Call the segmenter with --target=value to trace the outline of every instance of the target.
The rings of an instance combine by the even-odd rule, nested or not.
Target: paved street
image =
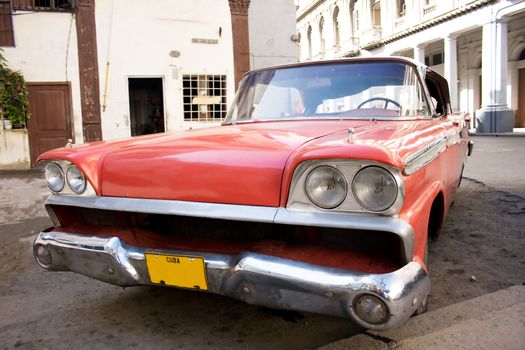
[[[473,138],[475,143],[474,150],[474,155],[469,159],[466,167],[464,173],[466,177],[478,180],[491,187],[518,195],[525,198],[525,179],[523,175],[525,168],[525,137],[506,137],[480,136]]]
[[[165,288],[138,287],[123,289],[70,273],[49,273],[37,267],[31,255],[31,244],[35,234],[50,224],[42,207],[47,191],[39,172],[22,173],[0,173],[0,311],[0,349],[69,349],[149,348],[170,349],[313,349],[361,332],[347,320],[317,315],[277,311],[247,305],[224,297]],[[429,309],[436,310],[457,302],[477,297],[525,282],[525,235],[525,180],[524,137],[475,137],[475,151],[465,170],[465,179],[447,219],[441,238],[430,246],[430,270],[432,285]]]

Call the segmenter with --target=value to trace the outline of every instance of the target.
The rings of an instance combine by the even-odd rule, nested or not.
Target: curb
[[[25,169],[21,170],[13,169],[14,170],[8,169],[3,169],[5,170],[0,169],[0,175],[19,175],[40,174],[44,172],[44,168],[33,168],[29,169]]]

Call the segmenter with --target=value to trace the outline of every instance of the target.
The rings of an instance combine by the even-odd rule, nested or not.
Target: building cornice
[[[373,42],[360,46],[360,49],[367,50],[372,50],[398,40],[440,24],[442,23],[461,16],[480,8],[498,1],[499,0],[478,0],[470,4],[461,7],[412,27],[381,40]],[[355,56],[355,51],[344,53],[343,57],[348,57]]]
[[[297,23],[303,19],[309,14],[313,11],[318,7],[326,2],[326,0],[314,0],[316,1],[312,1],[309,6],[305,7],[299,14],[298,12],[296,20]]]

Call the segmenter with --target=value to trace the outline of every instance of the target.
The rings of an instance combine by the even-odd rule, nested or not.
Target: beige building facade
[[[410,57],[425,63],[449,80],[453,111],[469,113],[473,117],[471,127],[482,133],[513,132],[513,128],[525,128],[525,1],[468,0],[297,0],[297,28],[300,39],[299,54],[300,61],[371,55],[394,55]]]
[[[0,124],[0,169],[24,169],[34,165],[39,155],[47,150],[64,146],[69,138],[75,143],[117,139],[153,133],[220,125],[234,97],[237,82],[247,70],[274,64],[297,62],[295,35],[295,10],[293,0],[56,0],[0,0],[0,47],[9,65],[23,74],[29,86],[31,116],[25,128],[4,130]]]

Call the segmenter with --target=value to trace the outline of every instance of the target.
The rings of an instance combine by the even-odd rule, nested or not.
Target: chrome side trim
[[[249,252],[233,255],[196,252],[191,251],[192,255],[204,257],[209,292],[234,298],[252,304],[276,308],[320,313],[348,318],[366,328],[380,330],[399,326],[413,314],[430,291],[430,282],[427,274],[419,263],[411,262],[391,273],[373,274],[333,268]],[[35,253],[40,246],[47,248],[51,255],[51,265],[41,267],[51,271],[72,271],[106,282],[121,286],[152,285],[145,259],[145,252],[154,252],[177,255],[187,255],[189,251],[171,250],[152,250],[128,245],[117,237],[98,237],[51,231],[40,233],[35,240],[33,248]],[[368,324],[359,319],[352,308],[354,299],[365,293],[376,295],[387,305],[390,315],[386,323],[378,325]]]
[[[276,207],[251,206],[213,203],[193,202],[170,200],[147,199],[116,197],[79,197],[52,195],[46,200],[46,205],[59,205],[108,210],[131,212],[138,212],[152,214],[158,214],[175,215],[241,221],[251,221],[267,223],[272,223],[277,210]]]
[[[420,150],[408,156],[405,161],[405,168],[403,172],[404,175],[411,175],[428,164],[448,148],[456,145],[462,142],[461,134],[461,129],[456,130],[453,129],[444,133],[441,137],[426,146]]]
[[[334,212],[330,213],[326,212],[291,211],[283,208],[279,208],[274,222],[277,224],[282,224],[308,226],[349,229],[390,232],[395,234],[400,237],[403,243],[404,253],[406,262],[412,262],[415,236],[412,226],[400,218],[364,214],[340,213]]]
[[[426,146],[420,150],[407,157],[405,161],[405,168],[403,172],[404,175],[410,175],[414,173],[428,164],[434,159],[438,157],[446,148],[446,137],[442,137]]]

